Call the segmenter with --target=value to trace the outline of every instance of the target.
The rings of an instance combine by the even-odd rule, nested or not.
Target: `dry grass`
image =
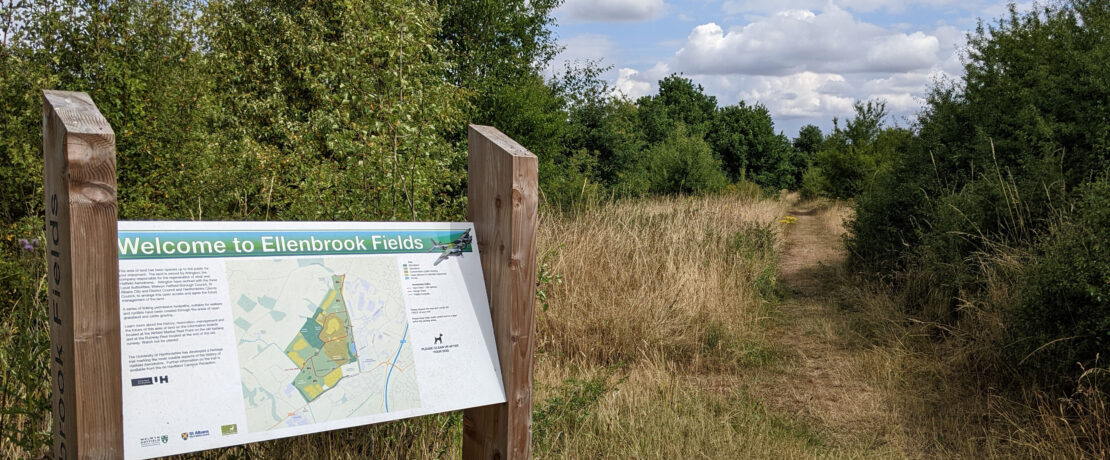
[[[783,293],[776,274],[783,241],[782,234],[792,197],[775,200],[728,196],[671,198],[618,202],[569,214],[544,214],[540,238],[546,282],[540,284],[549,305],[538,319],[539,357],[536,373],[536,456],[543,458],[807,458],[860,456],[829,443],[825,435],[799,419],[770,407],[750,390],[762,371],[791,365],[792,353],[767,332],[778,315],[777,304]]]
[[[839,271],[832,281],[840,286],[836,295],[843,317],[842,335],[855,335],[864,350],[853,358],[858,372],[877,387],[887,411],[886,422],[898,432],[898,449],[905,458],[1110,458],[1110,412],[1106,403],[1110,397],[1100,392],[1094,382],[1106,375],[1106,369],[1094,369],[1075,393],[1067,397],[1052,397],[1002,366],[998,350],[1003,326],[999,307],[1013,300],[1015,271],[1020,270],[1020,259],[1013,252],[996,250],[982,256],[986,283],[985,294],[979,302],[960,300],[961,322],[946,324],[918,320],[903,312],[903,306],[911,303],[912,290],[898,290]]]
[[[548,310],[539,314],[539,350],[566,359],[584,360],[603,365],[642,361],[654,355],[685,369],[722,369],[748,359],[763,360],[761,321],[768,316],[770,305],[764,298],[775,289],[775,252],[780,242],[778,221],[785,213],[785,204],[776,200],[743,200],[732,197],[685,197],[621,202],[568,215],[543,214],[539,234],[541,261],[546,272],[562,277],[562,282],[540,285],[548,297]]]
[[[904,313],[908,293],[846,272],[839,243],[851,207],[841,202],[803,202],[788,213],[799,220],[776,224],[796,197],[786,196],[777,201],[694,198],[615,203],[569,215],[546,215],[541,243],[546,252],[548,310],[539,316],[540,357],[537,365],[536,454],[542,458],[1104,458],[1110,457],[1110,412],[1096,382],[1106,378],[1107,369],[1091,370],[1087,383],[1070,397],[1050,398],[1035,390],[1015,393],[999,363],[997,346],[1002,325],[998,306],[1013,300],[1015,277],[1022,267],[1020,255],[998,249],[981,255],[988,286],[980,301],[961,300],[961,322],[952,324],[917,321]],[[775,235],[772,255],[751,250],[752,229],[768,229]],[[760,287],[765,273],[776,266],[786,286]],[[792,291],[781,304],[776,301],[784,290]],[[551,282],[551,275],[562,275],[562,284]],[[782,245],[784,227],[791,244]]]
[[[818,215],[822,224],[830,235],[834,235],[838,238],[843,238],[847,233],[846,223],[854,216],[854,210],[851,203],[839,200],[835,200],[830,202],[826,202],[821,205],[822,210]]]
[[[767,408],[762,402],[749,396],[739,376],[692,374],[658,359],[649,359],[618,373],[619,377],[599,368],[571,368],[555,363],[542,364],[536,377],[543,381],[555,381],[567,374],[575,374],[585,378],[604,379],[610,387],[591,406],[574,414],[583,418],[576,423],[544,423],[544,430],[536,432],[537,458],[632,458],[655,459],[696,458],[729,459],[752,458],[813,458],[850,456],[825,441],[823,437],[804,424]]]

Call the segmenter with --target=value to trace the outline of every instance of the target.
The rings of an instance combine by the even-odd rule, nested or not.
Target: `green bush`
[[[647,174],[650,192],[661,194],[700,193],[720,191],[728,182],[719,162],[714,156],[708,144],[698,136],[687,135],[684,129],[680,127],[661,143],[654,146],[645,152]]]
[[[855,216],[848,224],[850,236],[845,242],[853,263],[879,273],[891,273],[903,268],[909,257],[907,249],[918,244],[921,236],[917,226],[920,222],[917,218],[927,213],[931,204],[920,188],[915,183],[904,180],[904,176],[896,172],[879,175],[874,186],[856,199]],[[807,173],[806,178],[813,177],[809,186],[803,185],[803,191],[814,189],[820,190],[822,175],[818,173]],[[903,161],[898,166],[908,163]]]
[[[1088,185],[1079,191],[1073,214],[1044,240],[1043,253],[1029,269],[1018,303],[1010,312],[1008,335],[1013,343],[1013,358],[1028,367],[1058,378],[1074,378],[1085,368],[1105,365],[1110,356],[1110,182],[1105,180]]]
[[[851,148],[844,149],[832,149],[819,151],[816,155],[814,165],[817,172],[821,174],[820,180],[811,181],[811,188],[815,186],[821,187],[821,194],[835,198],[849,198],[857,196],[863,191],[866,181],[874,171],[875,167],[872,160],[857,149]]]
[[[41,458],[48,452],[50,434],[49,342],[44,283],[42,161],[42,89],[87,91],[115,131],[120,219],[263,219],[294,220],[459,219],[465,208],[465,147],[451,139],[465,135],[464,114],[470,94],[445,79],[451,65],[439,41],[440,17],[432,4],[394,0],[348,3],[269,0],[223,1],[102,2],[84,0],[36,1],[0,3],[0,138],[0,296],[0,365],[8,374],[0,389],[0,457]],[[281,451],[280,442],[246,449]],[[40,241],[36,248],[24,249],[19,239]]]
[[[0,419],[7,421],[0,433],[0,446],[11,446],[33,455],[40,455],[51,442],[50,429],[51,387],[47,384],[50,380],[50,348],[46,296],[45,235],[40,220],[29,217],[2,227],[0,242],[0,295],[5,299],[0,311],[0,364],[6,375],[0,381]]]
[[[855,116],[846,122],[844,129],[839,126],[838,120],[834,119],[834,130],[820,145],[813,155],[813,166],[802,176],[803,188],[809,194],[818,194],[838,198],[853,198],[873,189],[878,176],[890,170],[900,152],[906,149],[913,138],[913,133],[907,129],[883,126],[886,115],[885,101],[857,101],[854,106]],[[809,148],[817,148],[811,143],[815,133],[810,133]]]
[[[819,167],[814,166],[807,169],[802,176],[801,181],[800,190],[804,198],[812,198],[824,195],[827,185],[823,172]]]

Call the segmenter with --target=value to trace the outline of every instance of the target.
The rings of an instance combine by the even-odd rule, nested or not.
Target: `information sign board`
[[[124,456],[130,459],[170,455],[506,402],[474,227],[469,223],[195,222],[120,221],[118,231]]]

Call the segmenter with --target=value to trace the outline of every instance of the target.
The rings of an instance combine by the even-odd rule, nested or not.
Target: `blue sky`
[[[707,93],[717,97],[719,106],[743,102],[764,104],[773,114],[777,129],[793,138],[804,124],[815,124],[828,133],[834,116],[851,116],[853,100],[886,99],[889,114],[888,124],[908,125],[923,104],[923,97],[937,78],[957,78],[962,75],[961,52],[968,31],[974,29],[979,17],[991,23],[1004,14],[1008,2],[981,0],[780,0],[776,1],[730,0],[567,0],[556,12],[555,36],[564,49],[550,69],[559,72],[567,61],[600,60],[602,66],[611,66],[605,77],[619,91],[632,98],[655,93],[657,81],[672,73],[681,73],[703,86]],[[1019,11],[1028,10],[1031,5],[1018,3]]]

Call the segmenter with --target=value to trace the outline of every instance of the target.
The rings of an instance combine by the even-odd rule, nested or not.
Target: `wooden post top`
[[[506,135],[496,128],[490,126],[470,124],[469,129],[478,133],[499,147],[502,152],[511,156],[516,157],[537,158],[534,154],[511,138]]]
[[[65,129],[67,133],[76,134],[93,134],[114,136],[113,130],[91,99],[88,94],[81,92],[46,90],[43,93],[45,103],[54,110]]]

